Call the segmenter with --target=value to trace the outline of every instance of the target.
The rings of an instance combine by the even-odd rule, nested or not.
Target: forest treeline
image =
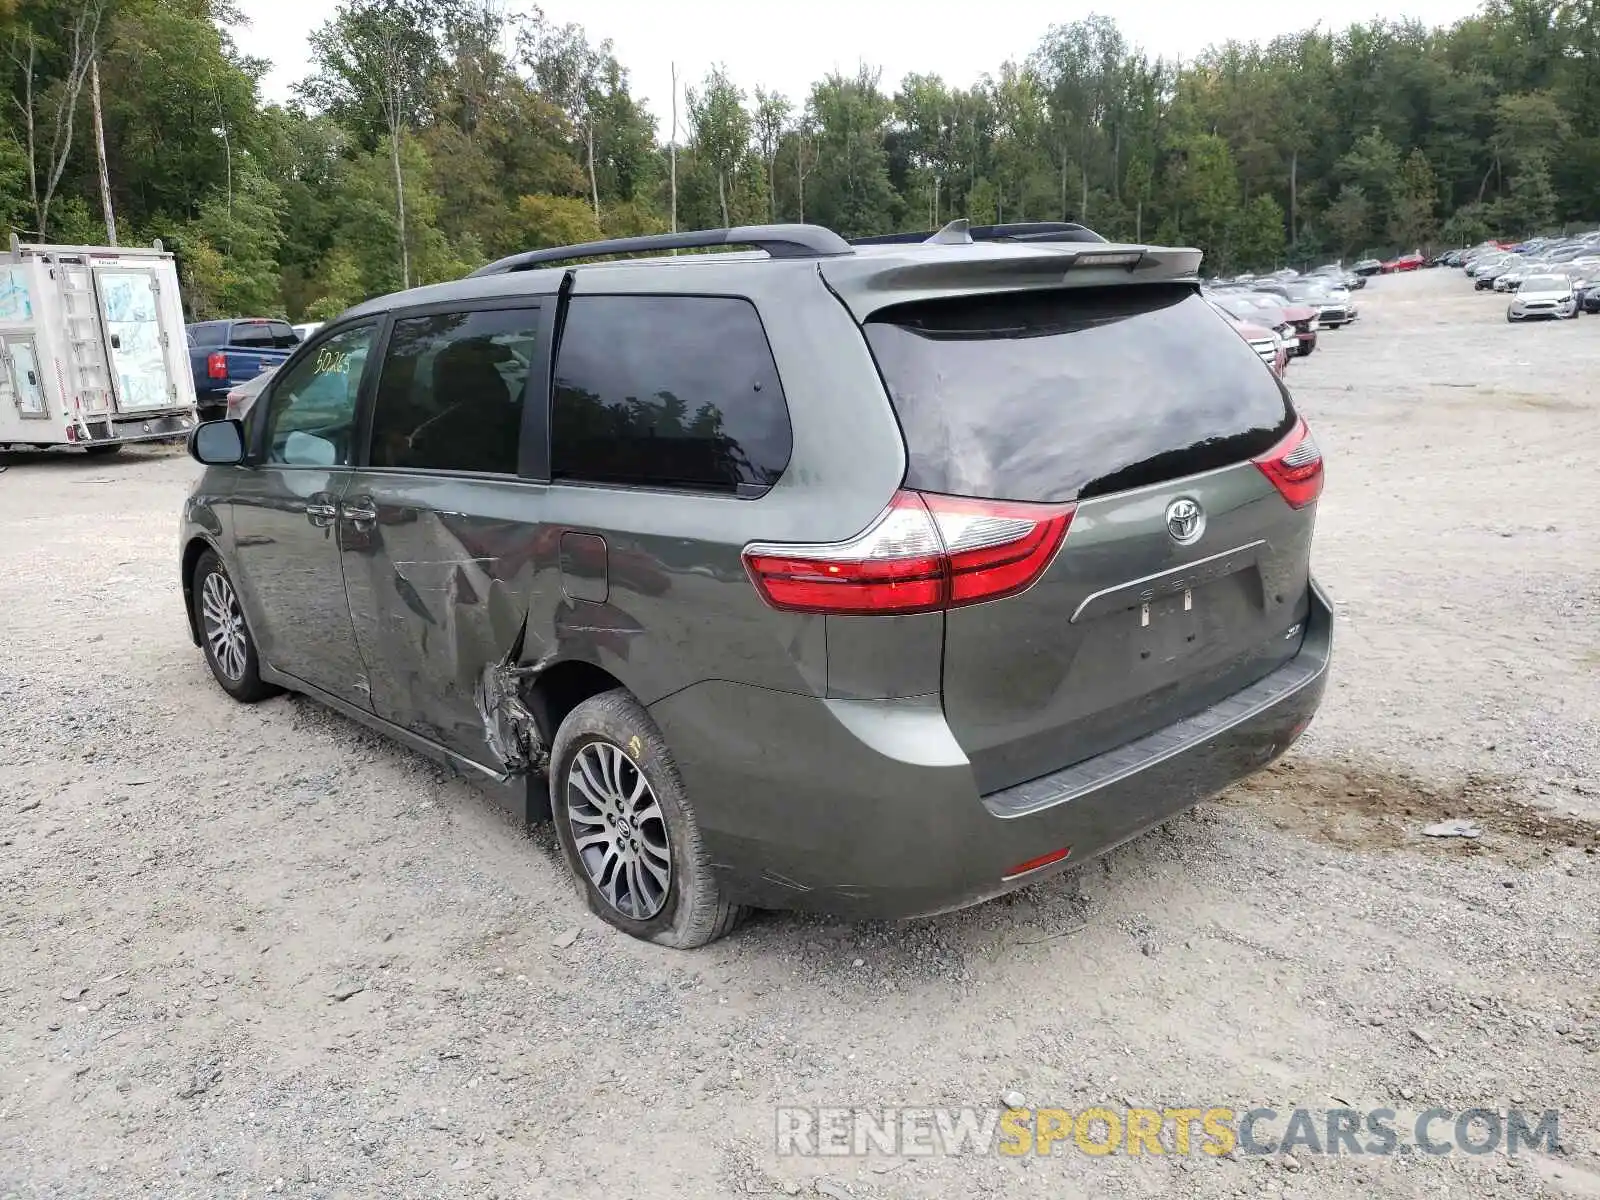
[[[937,226],[945,221],[1082,220],[1109,238],[1199,245],[1214,272],[1537,233],[1600,217],[1600,4],[1593,0],[1495,0],[1449,29],[1396,20],[1305,31],[1261,44],[1228,42],[1180,62],[1151,57],[1129,43],[1111,17],[1095,16],[1045,29],[1033,53],[969,84],[916,73],[892,82],[869,66],[819,79],[803,97],[739,88],[725,68],[685,83],[672,138],[669,99],[640,97],[609,44],[537,14],[509,15],[483,0],[346,0],[311,37],[311,63],[288,105],[262,103],[259,84],[268,68],[229,0],[0,0],[0,225],[28,239],[96,243],[107,240],[95,124],[104,130],[106,196],[123,243],[161,239],[178,253],[194,315],[268,314],[325,319],[365,296],[458,276],[494,257],[524,248],[679,228],[805,219],[852,236]]]

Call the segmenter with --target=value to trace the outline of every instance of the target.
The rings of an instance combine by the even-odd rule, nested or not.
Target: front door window
[[[286,373],[272,385],[267,415],[266,462],[277,465],[325,468],[350,465],[358,395],[365,362],[377,329],[369,324],[337,333],[298,359]]]

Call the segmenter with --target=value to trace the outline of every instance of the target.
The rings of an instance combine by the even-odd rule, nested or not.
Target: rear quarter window
[[[1188,285],[1130,285],[1001,295],[982,295],[896,306],[873,316],[865,331],[905,436],[909,462],[907,484],[919,490],[984,498],[1061,502],[1146,486],[1244,461],[1276,444],[1295,420],[1287,392],[1248,344]]]
[[[780,477],[792,453],[792,429],[780,379],[759,315],[750,301],[733,297],[596,295],[570,298],[557,352],[552,402],[551,467],[554,479],[718,493],[751,498],[765,493]]]

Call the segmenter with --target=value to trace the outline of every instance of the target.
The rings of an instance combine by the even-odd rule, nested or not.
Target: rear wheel
[[[748,911],[726,900],[714,875],[676,765],[658,728],[634,698],[619,688],[580,703],[564,720],[551,751],[550,780],[553,823],[564,854],[591,910],[617,928],[637,938],[680,949],[702,946],[730,932]]]
[[[256,648],[230,578],[216,552],[207,550],[198,560],[193,579],[193,602],[195,619],[208,664],[219,685],[235,699],[245,703],[254,703],[276,694],[281,690],[261,680]]]

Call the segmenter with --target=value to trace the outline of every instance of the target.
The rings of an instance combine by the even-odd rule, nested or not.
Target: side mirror
[[[188,440],[188,451],[191,457],[203,465],[236,465],[242,462],[245,456],[245,446],[242,422],[234,419],[204,421],[192,431]]]

